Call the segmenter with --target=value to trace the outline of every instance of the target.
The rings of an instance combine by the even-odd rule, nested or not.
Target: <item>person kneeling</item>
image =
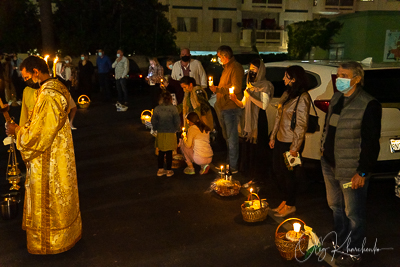
[[[196,112],[190,112],[186,117],[189,127],[187,134],[184,131],[180,140],[180,148],[185,157],[188,167],[184,168],[184,173],[192,175],[196,173],[193,166],[193,162],[201,166],[200,174],[206,174],[209,169],[209,165],[212,160],[213,153],[212,149],[210,145],[210,136],[209,138],[210,128],[201,120]]]

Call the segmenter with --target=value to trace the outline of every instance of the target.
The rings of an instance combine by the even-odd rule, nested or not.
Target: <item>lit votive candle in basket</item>
[[[208,81],[209,86],[213,86],[213,77],[211,76],[209,76]]]

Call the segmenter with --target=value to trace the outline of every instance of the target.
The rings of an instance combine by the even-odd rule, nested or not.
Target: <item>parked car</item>
[[[363,66],[365,74],[364,81],[364,89],[378,100],[382,105],[382,125],[380,143],[380,151],[377,165],[374,172],[375,176],[386,176],[393,177],[393,174],[399,171],[400,167],[400,78],[400,66],[397,67],[385,65],[377,65],[373,66]],[[285,61],[277,62],[265,63],[266,69],[266,78],[273,83],[275,88],[274,97],[271,101],[267,111],[269,130],[273,128],[278,101],[285,89],[284,83],[282,79],[286,69],[290,65],[300,65],[305,69],[310,83],[310,95],[315,104],[319,119],[320,131],[311,134],[307,132],[303,156],[305,160],[316,161],[320,161],[320,141],[324,124],[326,113],[328,109],[330,100],[336,90],[335,83],[338,63],[322,61]],[[313,108],[309,114],[314,114]],[[391,143],[395,145],[391,149]]]

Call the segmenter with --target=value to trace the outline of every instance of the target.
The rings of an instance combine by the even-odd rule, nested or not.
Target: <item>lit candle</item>
[[[299,223],[294,223],[293,226],[295,232],[298,233],[300,232],[301,224]]]
[[[209,86],[213,86],[213,77],[211,76],[210,75],[208,80]]]
[[[232,94],[234,93],[234,87],[230,87],[232,88],[229,88],[229,93]]]
[[[185,130],[185,127],[182,127],[182,132],[186,131]]]
[[[250,188],[250,195],[251,193],[250,197],[251,197],[250,201],[252,201],[252,196],[253,188]]]
[[[161,77],[160,82],[161,83],[163,83],[163,79]]]
[[[53,62],[53,77],[56,77],[56,64],[58,60],[58,57],[56,57]]]
[[[221,165],[220,168],[221,170],[220,174],[221,172],[221,180],[223,177],[223,167],[225,166]]]
[[[49,55],[45,55],[44,59],[46,62],[47,64],[48,61]]]

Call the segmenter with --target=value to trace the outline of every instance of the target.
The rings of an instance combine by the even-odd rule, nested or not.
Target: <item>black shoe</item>
[[[335,260],[335,264],[339,267],[350,267],[361,262],[361,257],[360,255],[354,256],[356,255],[341,255]]]

